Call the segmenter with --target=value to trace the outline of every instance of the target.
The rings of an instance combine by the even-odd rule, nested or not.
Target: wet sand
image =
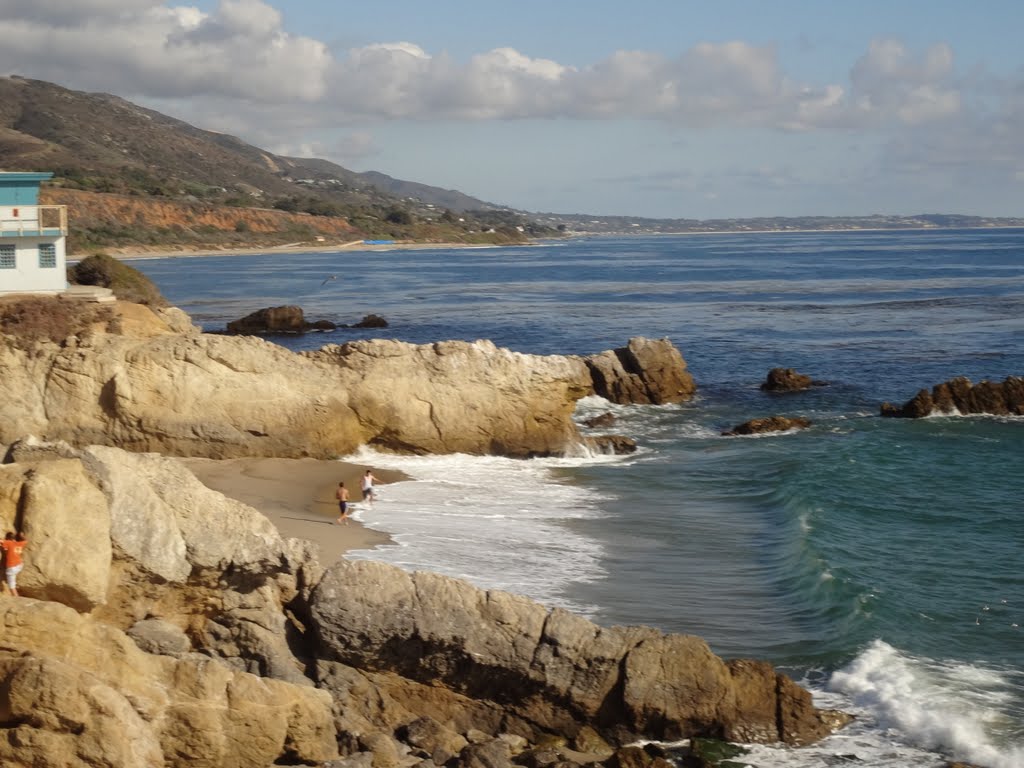
[[[223,459],[184,458],[179,460],[206,486],[255,508],[273,522],[283,536],[307,539],[319,545],[324,565],[350,550],[371,548],[392,542],[387,534],[367,528],[358,522],[351,520],[345,525],[336,523],[339,513],[335,493],[339,482],[344,482],[351,500],[372,515],[360,501],[360,478],[368,467],[384,483],[405,479],[402,473],[359,464],[316,459],[254,458]]]

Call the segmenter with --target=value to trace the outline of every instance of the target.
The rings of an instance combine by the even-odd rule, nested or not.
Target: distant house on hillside
[[[0,172],[0,295],[15,293],[61,293],[67,289],[66,266],[67,206],[38,204],[40,183],[52,177],[51,173]]]

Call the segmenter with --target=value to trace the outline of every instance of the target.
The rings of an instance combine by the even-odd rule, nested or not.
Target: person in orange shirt
[[[23,568],[22,554],[27,544],[24,534],[20,532],[16,536],[9,531],[0,543],[0,547],[3,551],[6,569],[6,581],[12,595],[18,598],[18,592],[16,586],[17,576]]]

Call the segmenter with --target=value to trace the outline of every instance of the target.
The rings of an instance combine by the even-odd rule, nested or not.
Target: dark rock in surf
[[[319,320],[314,323],[307,322],[301,307],[290,305],[260,309],[240,319],[227,323],[227,334],[250,335],[281,333],[301,334],[314,330],[322,331],[333,330],[338,326],[328,320]]]
[[[616,417],[610,411],[583,421],[583,426],[590,428],[601,428],[609,426],[615,423]]]
[[[590,372],[594,393],[612,402],[620,404],[662,404],[683,402],[690,399],[696,391],[696,386],[680,353],[668,339],[654,340],[636,336],[628,341],[627,346],[603,352],[583,359]]]
[[[368,314],[361,321],[353,326],[355,328],[386,328],[390,325],[387,320],[381,316],[374,314]]]
[[[1024,377],[1011,376],[1002,382],[982,381],[974,385],[965,377],[959,377],[935,386],[932,390],[922,389],[910,400],[901,406],[883,403],[880,409],[880,415],[886,417],[919,418],[935,414],[961,414],[1024,415]]]
[[[604,435],[585,438],[586,444],[592,449],[599,453],[621,455],[633,453],[637,450],[637,442],[631,438],[620,435]]]
[[[773,416],[764,418],[752,419],[722,433],[723,436],[731,436],[748,435],[799,429],[804,429],[811,426],[812,422],[808,418],[798,417]]]
[[[772,369],[767,375],[766,379],[760,386],[760,390],[771,392],[791,392],[802,391],[815,386],[827,386],[828,382],[816,380],[804,374],[798,373],[794,369],[777,367]]]

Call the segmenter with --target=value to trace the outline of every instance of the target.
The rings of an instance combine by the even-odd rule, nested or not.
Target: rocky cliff
[[[90,326],[58,342],[0,336],[0,373],[8,393],[0,404],[0,444],[27,434],[79,444],[102,444],[175,455],[217,458],[259,456],[335,458],[366,444],[397,452],[495,454],[517,457],[562,454],[584,443],[571,417],[577,400],[595,390],[589,363],[579,357],[526,355],[499,348],[489,341],[412,344],[382,340],[333,345],[298,355],[259,338],[201,335],[170,310],[158,316],[143,306],[121,304],[118,317],[101,327]],[[644,351],[617,384],[612,371],[601,378],[616,391],[637,390],[643,402],[676,401],[692,392],[692,381],[677,350],[666,340],[633,339],[628,348]]]
[[[9,765],[240,767],[319,764],[347,754],[349,764],[389,768],[414,765],[485,766],[538,765],[541,744],[560,762],[623,764],[613,750],[638,738],[670,738],[704,735],[747,741],[807,743],[845,722],[843,716],[815,710],[807,693],[762,662],[718,660],[699,639],[642,628],[601,628],[583,619],[503,592],[486,592],[444,576],[406,573],[388,565],[341,561],[325,572],[310,544],[281,537],[259,513],[206,488],[175,460],[97,446],[82,448],[28,439],[15,442],[0,469],[0,524],[27,532],[30,553],[19,584],[22,598],[0,597],[0,721],[8,737],[0,741],[0,764]]]

